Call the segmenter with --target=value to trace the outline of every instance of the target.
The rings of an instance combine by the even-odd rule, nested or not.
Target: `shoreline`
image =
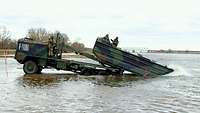
[[[198,54],[196,55],[200,54],[200,52],[167,52],[169,53],[165,52],[144,52],[144,54]],[[76,53],[63,53],[62,56],[62,58],[87,58],[85,56],[74,54]],[[14,58],[15,54],[11,53],[13,54],[9,54],[5,55],[5,51],[4,53],[0,52],[0,58]],[[10,52],[15,52],[13,50]],[[7,53],[9,53],[8,51]]]
[[[200,52],[196,53],[190,52],[183,53],[185,52],[168,52],[170,53],[164,52],[145,52],[148,53],[152,54],[150,53],[155,54],[153,53],[158,54],[200,54]]]

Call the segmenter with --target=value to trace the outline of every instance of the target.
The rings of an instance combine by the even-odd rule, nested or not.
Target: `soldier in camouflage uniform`
[[[48,42],[49,50],[49,56],[52,57],[53,57],[53,56],[54,52],[53,54],[54,49],[53,51],[54,45],[53,35],[52,37],[51,35]]]
[[[114,47],[117,47],[118,43],[119,43],[118,38],[117,36],[113,41],[111,38],[112,43]]]
[[[110,42],[109,35],[107,33],[106,36],[103,37],[104,42],[108,44],[108,45],[112,44]]]

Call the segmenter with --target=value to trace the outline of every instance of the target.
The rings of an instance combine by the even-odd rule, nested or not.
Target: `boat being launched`
[[[131,72],[135,74],[144,76],[145,75],[155,76],[160,75],[164,75],[173,72],[173,69],[167,67],[160,64],[154,62],[147,58],[140,55],[135,55],[128,52],[122,50],[113,45],[107,37],[103,37],[101,38],[97,38],[96,42],[93,49],[93,52],[98,60],[98,61],[104,65],[111,66],[109,67],[117,68],[123,71],[125,70]]]

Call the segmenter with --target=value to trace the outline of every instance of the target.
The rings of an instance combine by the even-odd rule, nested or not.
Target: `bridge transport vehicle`
[[[106,75],[117,74],[122,75],[126,71],[130,72],[137,75],[145,75],[154,76],[167,74],[173,72],[173,69],[168,68],[168,67],[154,62],[149,59],[144,57],[140,55],[138,56],[122,50],[112,45],[108,37],[101,37],[97,38],[96,42],[93,48],[93,52],[91,53],[86,52],[77,50],[71,47],[72,46],[67,46],[67,48],[72,50],[78,54],[99,62],[99,64],[95,64],[87,62],[75,61],[77,60],[62,59],[62,55],[64,44],[64,42],[62,37],[59,33],[55,36],[51,36],[48,42],[44,42],[34,41],[28,38],[19,39],[18,42],[15,55],[15,59],[21,64],[23,64],[23,69],[26,74],[41,73],[42,69],[49,68],[49,67],[54,68],[58,70],[62,70],[71,71],[83,75]]]

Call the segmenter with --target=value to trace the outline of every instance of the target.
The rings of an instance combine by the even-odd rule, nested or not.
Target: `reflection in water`
[[[112,87],[121,87],[128,86],[133,85],[131,84],[139,80],[144,80],[152,78],[155,78],[151,76],[146,77],[140,76],[134,76],[130,74],[127,74],[122,76],[116,75],[105,76],[99,77],[95,77],[95,80],[93,82],[94,84],[99,85],[104,85]]]
[[[87,83],[89,81],[94,84],[97,85],[104,85],[114,87],[121,87],[129,85],[131,85],[132,82],[140,80],[145,80],[151,78],[155,78],[153,77],[134,76],[130,74],[122,75],[124,76],[119,75],[115,75],[103,76],[101,75],[85,76],[73,74],[25,74],[25,75],[19,78],[18,78],[20,83],[25,87],[27,86],[32,87],[36,87],[49,86],[57,84],[64,81],[85,81],[86,79]]]
[[[32,87],[36,87],[49,86],[57,84],[61,81],[67,81],[71,79],[75,80],[77,77],[77,75],[73,74],[69,74],[65,75],[61,74],[26,74],[22,76],[23,77],[18,78],[20,83],[25,87],[27,86]]]

